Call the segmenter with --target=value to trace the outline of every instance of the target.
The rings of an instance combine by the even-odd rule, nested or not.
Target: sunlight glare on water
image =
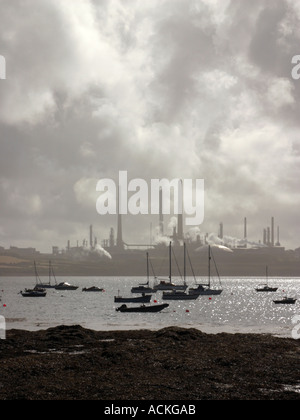
[[[255,279],[244,278],[240,279],[232,278],[222,278],[223,291],[222,295],[210,298],[206,296],[200,296],[198,300],[189,302],[171,301],[169,308],[158,314],[122,314],[115,311],[120,304],[114,304],[114,297],[119,293],[125,297],[131,296],[131,288],[146,280],[142,278],[127,278],[93,277],[79,278],[75,277],[67,279],[58,277],[57,282],[67,281],[80,287],[77,291],[57,291],[53,289],[48,290],[46,298],[24,298],[19,294],[20,290],[34,287],[34,278],[0,278],[0,287],[1,307],[0,314],[6,318],[7,329],[15,328],[20,329],[35,330],[44,329],[59,325],[81,325],[86,328],[98,330],[158,329],[170,326],[196,328],[208,333],[228,332],[233,333],[268,333],[276,335],[290,337],[293,328],[292,319],[295,315],[300,315],[299,301],[294,305],[274,305],[273,300],[287,296],[300,298],[300,278],[286,279],[275,278],[268,280],[270,284],[279,288],[276,293],[257,293],[254,289],[265,281],[261,278]],[[105,289],[105,293],[82,293],[82,287],[89,287],[94,285]],[[156,299],[158,304],[163,303],[161,291],[153,295],[152,302]],[[188,279],[188,285],[194,286],[193,279]]]

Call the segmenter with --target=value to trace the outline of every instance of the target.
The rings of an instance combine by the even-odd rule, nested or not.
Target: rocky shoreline
[[[79,326],[66,327],[62,326],[43,331],[33,332],[15,330],[7,331],[7,340],[0,340],[0,400],[172,400],[231,400],[235,399],[252,400],[300,400],[300,341],[273,337],[269,335],[227,334],[209,335],[193,329],[169,328],[158,331],[124,331],[98,332],[85,329]]]

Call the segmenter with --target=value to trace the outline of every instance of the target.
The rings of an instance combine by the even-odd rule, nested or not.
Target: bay
[[[0,277],[0,315],[5,317],[7,329],[21,329],[33,331],[63,325],[78,325],[95,330],[121,330],[144,329],[156,330],[171,326],[187,328],[195,328],[207,333],[262,333],[285,337],[291,337],[294,326],[293,321],[300,314],[299,301],[294,305],[275,305],[272,301],[286,295],[300,299],[300,278],[269,278],[269,284],[278,287],[277,293],[256,293],[255,288],[265,282],[265,278],[222,278],[223,291],[222,295],[210,298],[206,296],[200,296],[198,300],[189,302],[171,301],[169,308],[158,314],[123,314],[115,311],[120,304],[114,304],[114,297],[119,293],[126,297],[131,296],[131,288],[141,282],[145,282],[145,278],[109,277],[57,277],[57,283],[66,281],[79,287],[77,291],[57,291],[53,289],[48,289],[46,298],[23,298],[19,292],[24,289],[34,287],[36,279],[29,277]],[[82,293],[82,287],[98,286],[104,289],[104,293]],[[152,302],[162,303],[162,292],[153,293]],[[194,286],[193,278],[188,278],[188,286]],[[47,277],[40,280],[47,282]],[[180,278],[173,281],[179,283]]]

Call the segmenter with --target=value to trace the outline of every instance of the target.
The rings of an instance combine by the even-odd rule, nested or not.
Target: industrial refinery
[[[12,247],[8,250],[0,249],[3,258],[11,258],[9,264],[0,264],[0,272],[6,275],[32,275],[32,260],[40,261],[40,266],[41,273],[47,273],[49,259],[56,266],[56,270],[60,275],[109,276],[141,276],[145,275],[145,257],[147,251],[151,257],[156,275],[167,275],[168,269],[168,247],[171,241],[172,246],[178,258],[178,265],[183,266],[183,244],[187,245],[195,271],[200,276],[207,276],[207,255],[208,245],[214,248],[221,266],[221,276],[259,276],[264,273],[266,264],[270,267],[270,272],[279,276],[298,276],[300,271],[299,263],[300,259],[300,250],[286,251],[280,240],[280,227],[276,222],[275,217],[270,217],[270,225],[261,227],[261,238],[256,241],[249,237],[251,226],[247,218],[241,218],[240,227],[240,239],[231,235],[224,222],[216,223],[216,233],[205,233],[198,227],[192,228],[184,225],[184,214],[166,217],[163,213],[162,194],[160,194],[159,214],[156,221],[150,226],[149,243],[132,243],[124,236],[123,227],[124,221],[121,214],[117,214],[115,220],[115,226],[108,227],[106,238],[100,237],[99,230],[96,225],[87,225],[86,237],[73,242],[66,238],[66,247],[52,246],[52,252],[48,254],[42,254],[34,249],[24,249]]]

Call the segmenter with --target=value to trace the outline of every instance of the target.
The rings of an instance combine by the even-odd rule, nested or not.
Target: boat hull
[[[154,287],[155,292],[156,291],[184,291],[188,288],[187,287],[186,285],[182,285],[166,284],[161,284]]]
[[[125,305],[123,305],[119,308],[116,309],[117,312],[126,313],[157,313],[165,309],[170,306],[167,304],[162,304],[164,305],[148,306],[149,307],[144,306],[137,308],[129,308]]]
[[[82,292],[95,293],[103,292],[104,290],[105,289],[101,289],[96,287],[91,287],[93,288],[84,288],[83,287]]]
[[[278,288],[269,288],[267,289],[256,289],[256,292],[261,293],[273,293],[277,292]]]
[[[55,285],[55,290],[59,290],[64,291],[68,290],[73,291],[77,290],[79,288],[76,286],[74,286],[67,283],[62,283],[60,284],[56,286]]]
[[[21,292],[21,295],[24,297],[31,297],[33,298],[46,297],[47,293],[45,292],[40,292],[33,291],[29,292]]]
[[[136,294],[144,294],[142,293],[149,294],[154,293],[154,289],[147,287],[134,287],[131,289],[131,293]]]
[[[146,295],[148,296],[141,297],[131,298],[115,297],[114,300],[115,303],[150,303],[152,296],[150,295]]]
[[[291,299],[287,300],[283,300],[277,301],[272,301],[277,305],[293,305],[298,301],[295,299]]]
[[[199,297],[199,295],[190,295],[183,293],[178,294],[174,293],[164,293],[163,296],[163,300],[172,301],[188,301],[197,300]]]
[[[207,289],[205,290],[200,291],[196,290],[191,290],[190,289],[189,294],[193,296],[194,295],[199,296],[218,296],[222,294],[223,290],[215,290]]]

